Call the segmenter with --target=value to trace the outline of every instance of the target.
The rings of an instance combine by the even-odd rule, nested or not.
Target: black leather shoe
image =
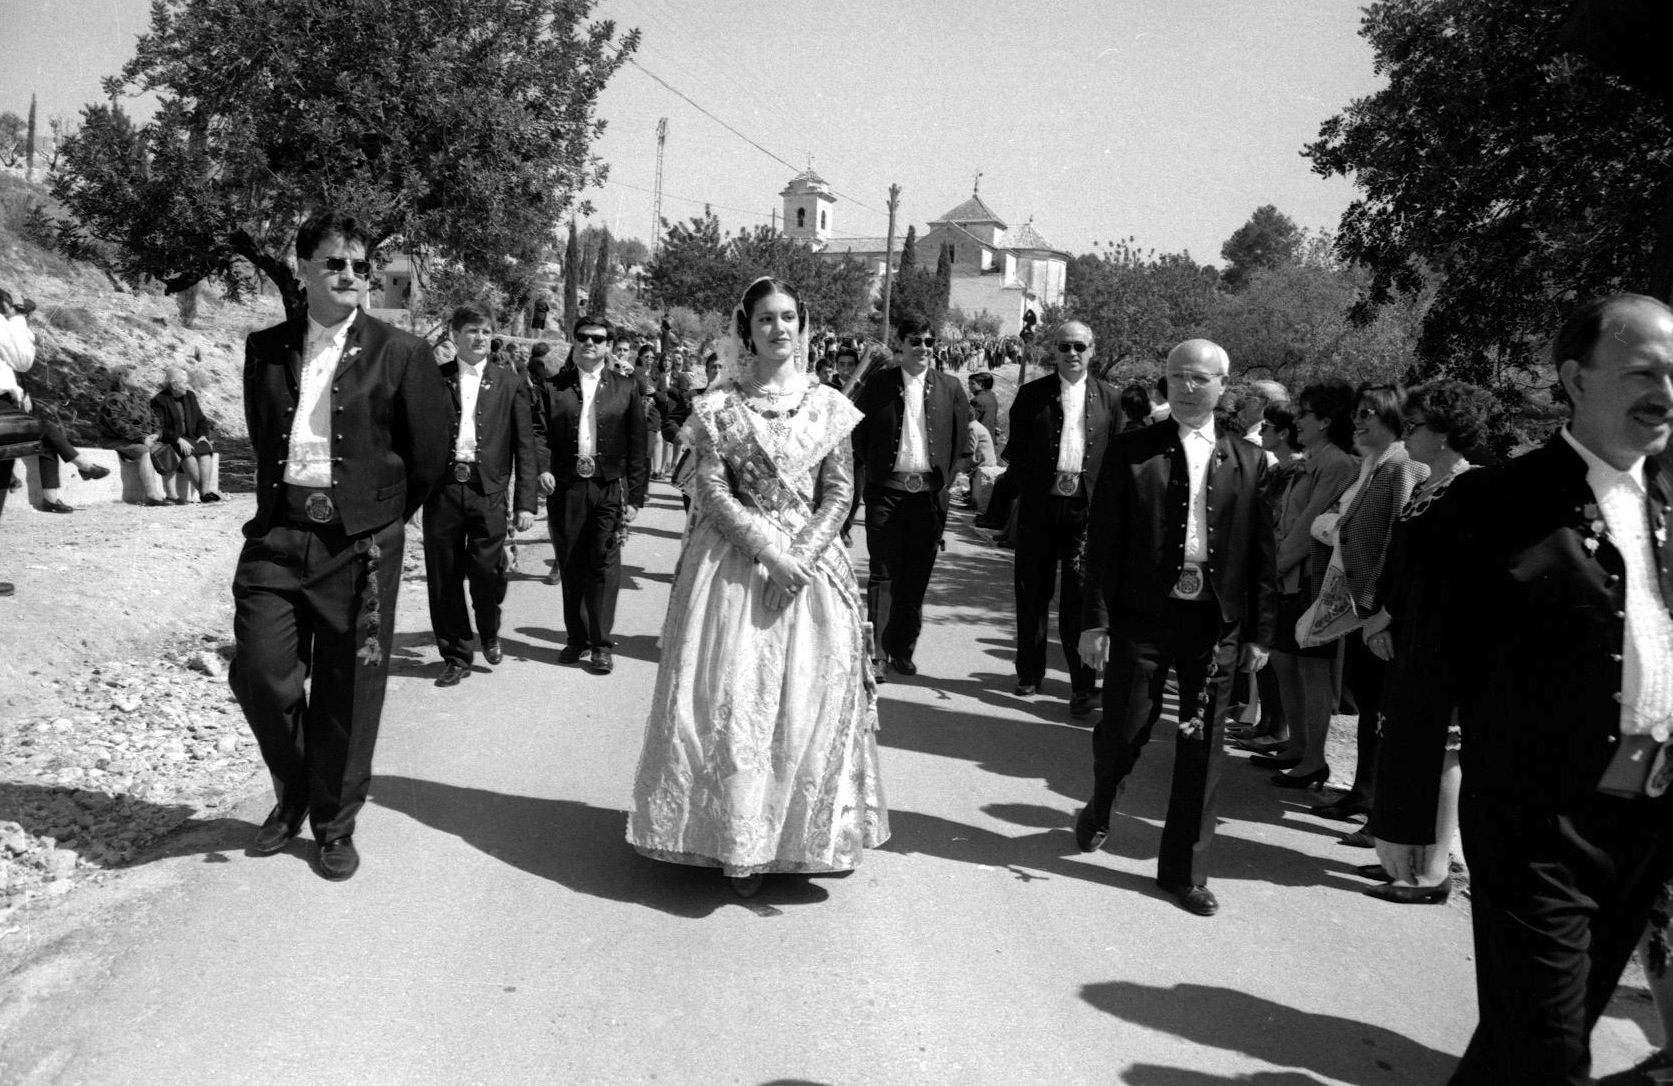
[[[1013,692],[1016,696],[1025,697],[1032,697],[1039,693],[1039,685],[1036,683],[1020,683],[1019,681]]]
[[[899,656],[890,656],[888,662],[890,667],[901,674],[912,677],[918,673],[918,668],[911,659]]]
[[[1177,903],[1185,910],[1199,916],[1213,916],[1218,910],[1218,902],[1216,897],[1206,886],[1169,883],[1158,880],[1157,885],[1166,893],[1174,897]]]
[[[203,503],[213,503],[223,500],[221,495],[216,492],[209,492],[201,495],[200,500]]]
[[[0,597],[9,597],[13,595],[15,591],[15,587],[13,583],[9,582],[0,582]]]
[[[447,661],[440,675],[435,681],[435,685],[439,687],[448,687],[455,686],[470,673],[468,667],[453,661]]]
[[[261,855],[270,855],[282,850],[289,841],[298,834],[306,814],[306,809],[288,811],[276,804],[255,835],[249,847],[252,852]]]
[[[143,503],[146,508],[156,508],[167,507],[173,504],[170,500],[147,498]]]
[[[318,857],[321,874],[327,879],[333,881],[344,881],[353,876],[359,868],[360,858],[352,840],[352,836],[345,836],[322,844],[319,849]]]
[[[1093,818],[1090,804],[1084,806],[1077,816],[1075,826],[1075,838],[1077,847],[1083,854],[1097,851],[1108,837],[1108,826],[1098,826]]]
[[[601,675],[609,675],[613,670],[613,649],[600,647],[593,650],[591,668],[594,673]]]
[[[1400,904],[1445,904],[1450,894],[1450,880],[1437,886],[1416,886],[1385,883],[1374,886],[1361,891],[1364,895]]]
[[[1085,716],[1091,713],[1093,706],[1093,693],[1089,691],[1077,691],[1072,694],[1070,705],[1070,714],[1076,716]]]
[[[504,654],[500,641],[496,638],[484,640],[483,649],[484,660],[490,665],[498,665],[502,663]]]
[[[1330,803],[1317,805],[1309,809],[1311,813],[1320,817],[1340,821],[1347,821],[1361,815],[1369,815],[1370,805],[1365,800],[1356,798],[1349,795],[1345,795]]]
[[[585,647],[577,646],[569,646],[560,651],[557,659],[560,664],[575,664],[587,659],[590,654],[591,650]]]
[[[75,513],[75,509],[60,500],[54,500],[52,501],[44,501],[40,507],[42,511],[63,514]]]
[[[1252,756],[1247,763],[1252,767],[1260,769],[1279,771],[1291,769],[1300,765],[1302,759],[1298,756],[1293,758],[1282,758],[1262,756]]]
[[[1364,878],[1379,882],[1387,883],[1392,881],[1386,869],[1379,863],[1375,864],[1357,865],[1355,869],[1356,873]]]
[[[96,480],[104,478],[110,474],[110,469],[102,465],[96,464],[89,464],[86,469],[78,469],[83,478],[89,480]]]

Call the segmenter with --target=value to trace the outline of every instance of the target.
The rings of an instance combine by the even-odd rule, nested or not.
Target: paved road
[[[232,818],[200,825],[156,859],[54,911],[63,937],[16,972],[0,1004],[0,1083],[1125,1083],[1144,1086],[1442,1083],[1474,1022],[1467,906],[1399,907],[1363,898],[1351,867],[1370,858],[1240,763],[1227,766],[1215,860],[1221,915],[1203,920],[1180,911],[1151,884],[1171,749],[1160,739],[1146,755],[1105,852],[1081,857],[1067,828],[1088,780],[1089,732],[1068,718],[1060,672],[1032,703],[1010,696],[1009,560],[958,526],[937,573],[917,679],[884,687],[882,760],[895,837],[848,877],[772,878],[756,900],[738,901],[716,872],[660,865],[636,856],[621,839],[680,523],[678,501],[661,484],[627,548],[617,673],[609,679],[554,664],[561,642],[558,591],[530,577],[510,589],[504,666],[437,691],[422,592],[406,585],[373,797],[356,836],[366,862],[355,880],[333,885],[312,874],[305,840],[274,858],[246,858],[243,848],[270,800],[255,796]],[[1600,1069],[1626,1066],[1646,1049],[1640,1028],[1621,1017],[1599,1028]],[[549,550],[531,547],[523,563],[543,574]]]

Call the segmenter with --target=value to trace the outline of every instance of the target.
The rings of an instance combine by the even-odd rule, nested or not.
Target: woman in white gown
[[[680,437],[696,454],[692,513],[662,634],[662,652],[626,836],[642,854],[670,862],[722,868],[740,895],[754,894],[766,872],[826,872],[852,869],[890,834],[877,761],[875,692],[867,659],[863,604],[848,554],[836,540],[855,489],[850,434],[861,414],[841,393],[821,385],[803,370],[807,312],[791,286],[763,278],[750,286],[734,314],[735,335],[720,378],[695,403]]]

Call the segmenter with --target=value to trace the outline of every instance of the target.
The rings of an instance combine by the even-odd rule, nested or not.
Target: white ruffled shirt
[[[477,454],[477,439],[474,416],[486,363],[485,359],[473,366],[460,359],[457,364],[460,395],[460,423],[454,451],[454,459],[461,462],[475,462]]]
[[[298,402],[290,436],[289,448],[283,479],[286,484],[318,488],[329,487],[332,481],[332,384],[347,334],[356,314],[352,313],[342,321],[329,327],[320,324],[310,316],[299,383]]]
[[[1063,413],[1063,427],[1059,444],[1059,452],[1056,471],[1080,474],[1084,470],[1086,439],[1086,379],[1084,373],[1079,381],[1071,382],[1060,378],[1060,400]]]
[[[1565,427],[1561,434],[1587,465],[1587,480],[1612,543],[1622,556],[1626,571],[1625,629],[1622,648],[1621,731],[1624,735],[1651,734],[1659,743],[1673,735],[1673,615],[1661,595],[1657,574],[1657,559],[1648,513],[1643,456],[1623,471],[1613,467],[1576,440]]]
[[[902,422],[902,430],[894,470],[898,472],[926,472],[930,470],[925,418],[926,370],[914,376],[901,369],[905,406]]]

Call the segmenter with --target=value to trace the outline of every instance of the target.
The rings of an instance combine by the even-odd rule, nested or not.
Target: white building
[[[1040,314],[1046,306],[1064,304],[1068,254],[1052,245],[1028,222],[1012,230],[973,192],[971,197],[932,222],[915,240],[920,267],[933,271],[943,243],[953,246],[950,306],[972,315],[985,312],[999,318],[1003,335],[1019,333],[1025,311]],[[785,235],[803,241],[829,259],[858,259],[872,271],[874,292],[880,291],[885,265],[886,237],[841,237],[834,228],[835,194],[811,168],[792,180],[783,191]],[[897,269],[902,236],[897,238],[891,261]]]

